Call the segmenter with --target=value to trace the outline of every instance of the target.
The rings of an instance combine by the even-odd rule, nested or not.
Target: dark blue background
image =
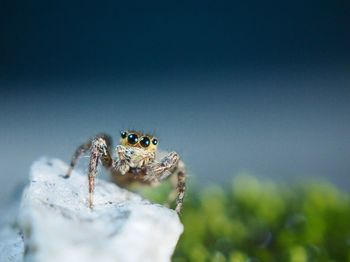
[[[308,0],[286,1],[181,1],[133,2],[127,3],[120,1],[17,1],[1,1],[0,7],[1,17],[0,69],[2,77],[17,80],[21,78],[40,79],[47,77],[64,78],[82,76],[123,76],[127,74],[153,72],[157,74],[165,70],[179,72],[190,70],[209,70],[273,65],[278,67],[290,65],[299,66],[300,64],[311,65],[322,63],[348,63],[350,40],[349,28],[350,20],[350,3],[345,0],[329,1],[325,0],[315,1]]]

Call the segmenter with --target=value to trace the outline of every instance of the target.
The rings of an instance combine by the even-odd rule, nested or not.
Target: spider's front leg
[[[111,168],[112,164],[112,159],[107,146],[106,141],[102,138],[101,137],[93,140],[92,143],[90,151],[90,157],[88,170],[89,190],[89,194],[88,203],[90,208],[94,207],[93,206],[94,181],[96,176],[97,176],[97,171],[98,163],[100,159],[104,167],[109,168]]]
[[[109,148],[112,142],[110,136],[103,134],[99,134],[94,139],[90,140],[82,145],[78,147],[74,154],[68,171],[64,178],[69,178],[79,158],[86,152],[90,149],[90,156],[88,173],[89,185],[89,198],[88,200],[90,209],[93,205],[94,180],[94,179],[97,174],[97,168],[99,160],[101,160],[103,166],[108,169],[112,167],[113,163],[111,155],[109,152]]]
[[[175,152],[172,152],[166,156],[159,162],[152,164],[148,167],[146,172],[147,174],[146,179],[153,181],[161,181],[167,178],[172,174],[176,174],[177,178],[177,185],[176,189],[177,191],[176,206],[175,210],[178,214],[181,211],[185,194],[186,186],[185,182],[186,178],[185,165],[180,159],[179,155]]]
[[[91,149],[93,141],[99,138],[102,138],[107,146],[108,150],[111,147],[112,143],[112,139],[109,135],[101,133],[101,134],[96,135],[93,139],[90,139],[86,142],[78,147],[74,153],[70,163],[70,166],[67,172],[63,177],[68,179],[71,175],[73,170],[81,156]],[[102,160],[103,165],[107,167],[111,165],[112,164],[112,160],[107,150],[108,155],[107,153],[106,155]]]

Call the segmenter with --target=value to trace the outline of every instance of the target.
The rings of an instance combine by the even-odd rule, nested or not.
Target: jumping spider
[[[111,153],[112,141],[110,136],[105,134],[101,134],[83,144],[77,148],[72,158],[69,169],[64,177],[69,178],[79,158],[88,151],[90,151],[90,156],[88,172],[89,186],[89,195],[88,199],[89,207],[92,208],[93,206],[94,180],[97,174],[97,169],[99,161],[107,169],[111,171],[113,180],[121,187],[129,187],[135,183],[144,184],[154,186],[173,175],[177,176],[177,182],[173,190],[169,195],[168,201],[174,200],[177,189],[176,207],[175,209],[178,214],[181,210],[185,193],[185,169],[184,164],[180,159],[179,155],[175,152],[165,154],[161,152],[157,152],[158,139],[151,135],[131,130],[121,132],[120,144],[115,149],[116,155],[116,159],[112,159]]]

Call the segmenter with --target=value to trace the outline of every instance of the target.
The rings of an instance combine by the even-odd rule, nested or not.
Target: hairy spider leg
[[[64,176],[64,178],[69,178],[71,175],[73,170],[81,156],[91,149],[92,143],[93,140],[99,138],[103,138],[109,150],[111,150],[110,149],[112,145],[112,139],[109,135],[101,133],[101,134],[96,135],[93,139],[89,139],[88,141],[78,147],[74,153],[70,163],[70,166],[67,172]],[[109,153],[108,152],[108,156],[102,157],[101,161],[105,167],[110,167],[112,163],[112,159]]]
[[[178,164],[177,175],[178,182],[177,185],[177,189],[176,187],[178,194],[176,201],[176,205],[177,204],[175,209],[177,213],[180,213],[182,208],[185,194],[186,186],[186,175],[184,163],[181,161],[180,160]]]
[[[90,151],[90,157],[88,171],[89,190],[89,194],[88,203],[90,208],[94,207],[93,206],[93,202],[94,184],[95,178],[97,175],[97,169],[99,161],[100,159],[101,161],[103,166],[108,169],[112,167],[112,159],[110,153],[109,153],[107,144],[104,138],[100,137],[93,140],[92,143]]]
[[[186,173],[184,163],[179,159],[179,155],[175,152],[172,152],[166,156],[159,162],[151,165],[147,171],[147,175],[146,179],[153,181],[157,181],[159,182],[166,179],[170,176],[174,174],[177,178],[177,185],[169,195],[168,201],[172,200],[174,193],[173,193],[176,189],[177,193],[176,202],[176,207],[175,209],[178,214],[181,211],[185,194],[186,186],[185,182],[186,178]]]

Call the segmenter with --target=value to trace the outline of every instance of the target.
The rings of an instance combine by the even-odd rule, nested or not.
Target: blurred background
[[[178,151],[188,166],[189,180],[193,185],[193,194],[188,197],[188,210],[193,209],[193,217],[208,217],[205,211],[204,198],[217,199],[221,212],[240,204],[238,194],[230,185],[233,179],[238,179],[245,191],[240,193],[251,195],[251,182],[255,185],[254,205],[260,204],[261,192],[275,192],[272,198],[282,198],[282,188],[274,191],[266,185],[305,184],[309,181],[320,181],[319,196],[324,196],[324,186],[335,194],[345,194],[345,198],[330,197],[335,202],[347,207],[350,184],[350,2],[345,0],[327,1],[208,1],[132,2],[106,1],[98,3],[93,1],[5,1],[0,1],[0,139],[1,145],[0,204],[7,204],[15,192],[19,192],[27,181],[31,163],[42,156],[59,157],[68,162],[76,146],[100,131],[110,133],[118,142],[120,130],[131,128],[154,132],[159,138],[161,149]],[[210,259],[240,261],[253,260],[271,261],[275,253],[268,257],[253,252],[256,243],[245,235],[239,240],[222,241],[221,235],[202,235],[194,241],[203,241],[203,246],[179,251],[177,257],[180,261]],[[323,246],[325,250],[330,250],[327,245],[308,238],[296,238],[290,243],[298,243],[283,254],[290,258],[301,258],[310,259],[311,253],[303,249],[306,244]],[[332,241],[341,243],[345,253],[319,253],[322,258],[349,259],[350,232],[343,229],[344,235]],[[290,211],[286,207],[277,220],[268,220],[275,226],[284,224]],[[304,206],[304,199],[286,198],[285,206]],[[249,214],[260,222],[265,218],[252,213],[243,206],[244,222]],[[307,188],[296,188],[290,195],[309,195]],[[204,247],[208,250],[207,257],[198,258]],[[234,254],[230,250],[239,247],[243,249],[242,253]],[[328,212],[324,220],[321,225],[328,224]],[[300,216],[305,220],[303,210],[298,210]],[[232,219],[228,215],[227,223],[232,225]],[[80,167],[86,169],[87,159]],[[211,252],[206,246],[215,247]],[[242,174],[254,175],[242,178]]]

